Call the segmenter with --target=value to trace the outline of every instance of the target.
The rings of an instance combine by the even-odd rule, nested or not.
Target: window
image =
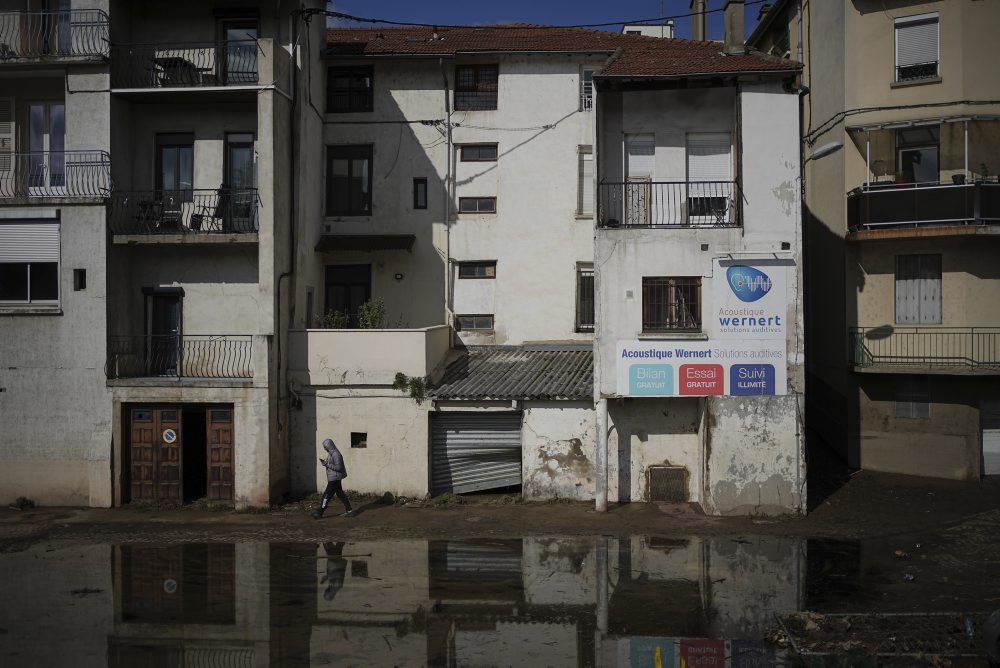
[[[585,68],[581,71],[580,86],[580,111],[590,111],[593,107],[593,80],[594,70],[589,68]]]
[[[350,443],[352,448],[367,448],[367,432],[351,432],[350,437]]]
[[[61,103],[35,103],[29,105],[28,130],[29,158],[28,184],[32,195],[58,195],[64,193],[66,184],[65,145],[65,105]]]
[[[481,262],[464,262],[459,264],[459,270],[458,275],[460,279],[494,279],[496,276],[496,261],[483,261]]]
[[[413,209],[427,209],[427,178],[413,178]]]
[[[494,316],[491,314],[478,314],[474,315],[460,314],[456,316],[456,329],[459,331],[492,331],[494,324]]]
[[[59,299],[59,266],[60,244],[59,224],[54,222],[40,223],[0,223],[0,303],[24,305],[39,304],[57,304]]]
[[[942,320],[941,293],[942,285],[941,255],[896,255],[895,279],[896,323],[903,324],[940,324]]]
[[[578,151],[578,192],[577,215],[588,215],[593,213],[594,187],[594,166],[592,146],[579,146]]]
[[[701,327],[700,295],[701,281],[700,277],[644,277],[642,284],[642,332],[658,332],[684,330],[689,331],[699,331]]]
[[[498,64],[489,65],[461,65],[456,67],[456,79],[454,105],[455,110],[497,110],[498,72]]]
[[[171,198],[176,202],[192,202],[193,176],[193,153],[194,135],[189,133],[173,133],[156,135],[157,152],[156,156],[157,168],[157,176],[156,189],[161,192],[168,204]]]
[[[496,161],[498,157],[498,153],[497,144],[468,144],[461,146],[460,154],[460,158],[462,162],[479,161]]]
[[[592,264],[578,264],[576,279],[576,332],[593,332],[595,319],[595,295],[594,270]]]
[[[896,62],[895,81],[902,82],[939,77],[938,64],[939,60],[938,37],[939,20],[936,12],[895,19]]]
[[[347,66],[345,67],[329,67],[327,73],[327,101],[326,112],[331,113],[368,112],[373,111],[373,66]]]
[[[688,223],[693,224],[729,224],[733,206],[732,188],[730,184],[732,171],[731,135],[727,133],[689,133],[686,138],[688,179]]]
[[[897,130],[895,135],[897,152],[898,178],[903,181],[910,183],[937,183],[939,179],[939,167],[938,163],[939,149],[939,127],[935,125],[902,129]]]
[[[895,405],[895,413],[897,418],[929,418],[929,385],[927,377],[909,376],[901,376],[897,378]]]
[[[74,291],[81,291],[86,289],[86,269],[73,269],[73,275]]]
[[[369,145],[327,146],[327,194],[326,211],[327,215],[370,215],[372,210],[372,177],[373,147]]]
[[[480,197],[478,198],[460,198],[459,203],[459,213],[496,213],[496,197]]]

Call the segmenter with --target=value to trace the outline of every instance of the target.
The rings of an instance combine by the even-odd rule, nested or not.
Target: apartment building
[[[725,19],[733,27],[726,43],[668,41],[657,51],[626,52],[596,75],[597,162],[595,389],[600,453],[608,452],[608,498],[613,501],[650,500],[699,502],[709,514],[805,511],[805,464],[803,430],[803,342],[798,141],[798,101],[794,86],[798,63],[746,52],[742,42],[742,3],[731,3]]]
[[[622,39],[608,32],[500,26],[474,29],[330,29],[322,73],[314,78],[313,101],[322,106],[306,131],[323,140],[303,146],[305,189],[299,221],[296,318],[289,374],[302,408],[292,413],[294,432],[293,488],[313,491],[318,486],[317,443],[328,436],[344,446],[353,489],[418,496],[520,486],[527,498],[592,498],[593,488],[592,332],[593,328],[593,75]],[[367,329],[315,329],[318,315],[341,313],[353,320],[368,300],[381,300],[386,309],[381,321],[362,323]]]
[[[806,234],[809,386],[811,428],[841,450],[851,465],[873,470],[958,479],[1000,474],[1000,315],[1000,275],[996,271],[1000,146],[1000,77],[990,65],[991,28],[1000,22],[1000,8],[995,3],[954,0],[947,2],[776,2],[763,16],[748,43],[772,54],[803,60],[803,151],[805,155]]]
[[[0,178],[0,233],[4,267],[2,317],[3,491],[12,498],[22,495],[41,503],[107,506],[134,501],[185,501],[202,498],[222,504],[261,505],[281,494],[287,486],[287,423],[283,420],[278,389],[280,314],[278,282],[289,263],[291,89],[293,85],[291,4],[232,2],[6,2],[1,17],[4,148],[12,147]]]

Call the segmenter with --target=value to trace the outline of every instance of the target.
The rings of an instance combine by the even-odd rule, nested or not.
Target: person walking
[[[324,492],[320,508],[311,515],[315,519],[321,519],[334,493],[345,507],[344,517],[354,517],[355,515],[349,499],[343,490],[342,482],[347,476],[346,468],[343,457],[332,439],[325,439],[322,444],[328,455],[326,459],[319,459],[320,464],[325,467],[328,483]]]

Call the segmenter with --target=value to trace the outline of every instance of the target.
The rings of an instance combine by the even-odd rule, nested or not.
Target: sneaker
[[[351,510],[345,512],[342,516],[347,517],[355,517],[356,515],[355,511]]]
[[[314,511],[311,515],[312,518],[318,520],[322,518],[323,514],[319,511]]]

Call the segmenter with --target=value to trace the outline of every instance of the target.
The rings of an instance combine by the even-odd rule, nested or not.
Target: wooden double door
[[[131,500],[187,502],[201,497],[213,502],[232,503],[234,499],[234,429],[232,405],[177,404],[173,405],[132,405],[127,412],[130,433],[129,462]]]

